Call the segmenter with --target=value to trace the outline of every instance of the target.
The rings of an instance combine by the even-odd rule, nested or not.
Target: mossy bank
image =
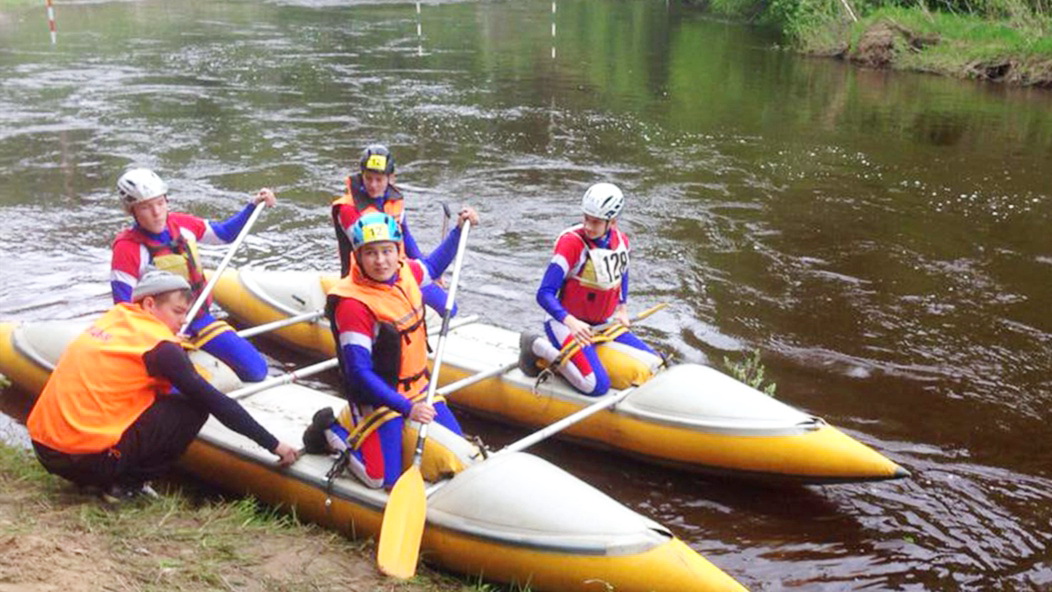
[[[790,46],[804,53],[844,59],[866,67],[909,70],[1019,85],[1052,88],[1052,18],[1049,14],[1050,5],[1044,0],[929,0],[918,2],[886,0],[684,0],[722,15],[741,18],[779,28]]]

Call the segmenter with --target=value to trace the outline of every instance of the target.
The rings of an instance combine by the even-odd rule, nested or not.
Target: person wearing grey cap
[[[107,501],[143,493],[155,495],[147,483],[165,473],[194,439],[209,415],[276,455],[283,466],[293,463],[299,454],[296,448],[277,439],[246,412],[241,405],[210,385],[195,369],[176,335],[191,306],[192,294],[188,281],[167,271],[152,270],[145,273],[135,287],[131,303],[117,304],[70,344],[61,357],[30,414],[26,423],[37,458],[47,470],[79,485],[98,487]]]

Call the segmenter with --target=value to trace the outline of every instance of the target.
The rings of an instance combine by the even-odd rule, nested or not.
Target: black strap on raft
[[[349,448],[344,450],[339,454],[326,474],[326,486],[325,491],[326,497],[325,504],[326,512],[331,512],[331,507],[332,503],[331,496],[335,479],[346,470],[349,465],[351,451]]]

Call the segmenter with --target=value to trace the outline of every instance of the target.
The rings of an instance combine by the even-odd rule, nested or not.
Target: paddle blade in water
[[[426,498],[423,478],[419,468],[414,464],[399,478],[390,494],[384,514],[379,538],[377,560],[379,569],[385,574],[396,578],[407,579],[415,575],[426,515]]]

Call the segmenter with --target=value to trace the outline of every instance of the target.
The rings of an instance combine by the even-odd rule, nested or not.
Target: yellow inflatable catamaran
[[[907,470],[818,418],[787,405],[709,367],[695,364],[679,364],[659,373],[612,408],[598,413],[565,430],[563,436],[615,450],[649,461],[696,471],[817,483],[893,479],[909,476]],[[495,376],[458,390],[448,398],[451,404],[508,422],[541,428],[596,401],[578,393],[559,378],[547,381],[534,391],[535,381],[517,369],[519,333],[466,319],[450,330],[440,380],[444,385],[486,372]],[[227,269],[213,292],[218,303],[245,326],[253,326],[317,312],[325,307],[325,291],[337,278],[317,272],[286,272]],[[331,329],[323,316],[269,332],[270,336],[299,351],[332,357],[335,352]]]
[[[479,458],[475,447],[438,424],[432,425],[429,437],[457,455],[466,468],[438,486],[429,494],[421,554],[425,561],[462,573],[539,590],[572,591],[616,590],[622,592],[742,592],[745,588],[671,534],[667,528],[625,507],[603,493],[540,458],[521,452],[499,453],[486,459]],[[271,455],[211,417],[180,462],[189,471],[226,489],[251,494],[270,504],[291,508],[301,517],[357,536],[377,537],[387,499],[385,491],[369,489],[352,477],[339,476],[330,484],[325,476],[334,463],[328,456],[306,455],[288,468],[277,468]],[[193,361],[217,387],[238,397],[247,411],[283,441],[297,442],[316,410],[327,405],[338,411],[344,400],[292,383],[253,393],[235,390],[241,386],[233,372],[203,351],[193,352]],[[66,345],[89,324],[84,321],[0,323],[0,372],[29,393],[38,394]]]

